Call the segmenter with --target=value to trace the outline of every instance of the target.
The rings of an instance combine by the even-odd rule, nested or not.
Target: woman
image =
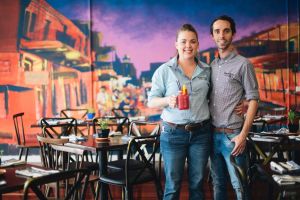
[[[161,116],[162,120],[162,130],[160,138],[161,146],[161,152],[163,157],[166,180],[164,196],[164,200],[175,199],[179,199],[180,193],[181,182],[184,170],[185,161],[187,160],[188,167],[189,189],[189,199],[194,200],[204,199],[204,195],[202,189],[204,173],[206,167],[211,146],[211,140],[209,116],[209,111],[207,97],[210,81],[210,69],[208,65],[200,61],[196,57],[199,45],[197,32],[191,24],[185,24],[178,30],[175,45],[177,52],[177,56],[160,66],[155,72],[152,79],[152,87],[149,96],[149,101],[148,106],[152,108],[163,108]],[[177,102],[177,96],[183,85],[187,87],[189,98],[189,108],[185,110],[179,110]]]

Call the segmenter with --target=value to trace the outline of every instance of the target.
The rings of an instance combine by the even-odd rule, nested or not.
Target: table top
[[[15,171],[18,169],[26,168],[27,167],[33,166],[35,165],[28,164],[24,164],[22,165],[14,166],[5,168],[6,171],[7,172],[2,175],[0,175],[0,180],[5,180],[6,182],[6,184],[0,186],[0,195],[5,193],[14,192],[20,190],[22,190],[26,181],[29,177],[20,176],[15,174]],[[37,166],[40,168],[43,168],[39,166]]]
[[[108,137],[109,139],[105,141],[98,142],[93,136],[89,135],[86,141],[79,141],[66,143],[65,146],[70,146],[75,147],[82,148],[86,150],[94,152],[104,150],[110,150],[124,148],[126,147],[130,138],[126,136],[120,136]]]

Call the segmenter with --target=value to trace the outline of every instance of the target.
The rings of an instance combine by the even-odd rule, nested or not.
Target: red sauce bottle
[[[180,92],[177,98],[178,98],[178,109],[180,110],[184,110],[189,109],[189,96],[187,92],[187,89],[185,84],[184,83],[182,87],[182,91],[180,91]]]

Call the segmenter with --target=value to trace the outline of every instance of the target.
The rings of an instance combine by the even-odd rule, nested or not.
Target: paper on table
[[[300,180],[300,176],[286,175],[272,175],[273,178],[278,184],[283,185],[295,184],[297,181],[299,184]]]
[[[7,167],[12,166],[25,164],[26,162],[22,160],[18,160],[13,158],[11,159],[5,160],[1,162],[1,166],[0,167]]]
[[[57,173],[60,171],[56,170],[46,170],[34,167],[28,167],[28,168],[17,170],[15,172],[16,174],[29,177],[38,177],[47,175]]]

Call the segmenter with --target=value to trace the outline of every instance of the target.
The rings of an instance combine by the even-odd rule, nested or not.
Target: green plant
[[[109,129],[108,128],[108,119],[98,119],[97,123],[99,126],[101,130]]]
[[[95,113],[95,111],[93,107],[89,107],[91,108],[88,108],[88,113]]]
[[[289,109],[288,116],[288,120],[290,124],[292,124],[296,123],[297,116],[296,112],[292,109],[290,111]]]
[[[1,162],[2,156],[4,152],[4,150],[0,149],[0,164],[1,166]]]

